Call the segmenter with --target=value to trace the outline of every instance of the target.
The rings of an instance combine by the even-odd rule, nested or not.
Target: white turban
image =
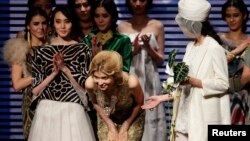
[[[180,0],[178,4],[178,13],[175,19],[181,29],[185,35],[191,38],[196,38],[201,35],[202,26],[202,22],[204,22],[207,18],[209,14],[211,6],[209,2],[206,0]]]
[[[188,20],[194,21],[198,21],[202,22],[205,21],[210,11],[211,6],[209,2],[206,0],[180,0],[178,4],[178,11],[180,16]]]

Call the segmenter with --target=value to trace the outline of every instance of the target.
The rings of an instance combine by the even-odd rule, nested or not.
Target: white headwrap
[[[178,14],[176,17],[176,21],[182,30],[184,34],[185,34],[189,37],[194,38],[198,37],[201,33],[202,25],[201,21],[202,22],[206,20],[209,14],[211,6],[209,2],[206,0],[180,0],[178,4]]]
[[[205,21],[210,11],[211,6],[209,2],[206,0],[180,0],[178,4],[178,9],[179,15],[188,20],[195,21],[201,21],[199,22]]]

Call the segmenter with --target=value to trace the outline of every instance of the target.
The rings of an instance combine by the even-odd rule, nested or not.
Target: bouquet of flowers
[[[175,133],[174,131],[177,114],[179,103],[180,94],[177,90],[181,82],[186,81],[188,77],[189,67],[184,63],[186,62],[175,62],[175,57],[178,51],[174,49],[170,52],[167,65],[166,67],[166,71],[165,71],[168,76],[167,80],[163,82],[162,87],[163,85],[163,94],[168,94],[174,97],[175,106],[174,107],[175,110],[174,113],[169,109],[170,105],[169,104],[171,103],[168,103],[168,109],[170,112],[172,122],[171,123],[170,132],[171,136],[169,140],[174,141],[175,137]]]
[[[165,71],[168,76],[167,80],[163,82],[162,87],[163,85],[163,93],[166,94],[172,94],[173,91],[178,87],[180,83],[188,79],[187,78],[187,77],[189,70],[188,66],[184,63],[186,62],[180,62],[176,63],[175,61],[175,57],[178,51],[175,49],[171,51],[169,55],[168,62],[166,67],[166,71]]]

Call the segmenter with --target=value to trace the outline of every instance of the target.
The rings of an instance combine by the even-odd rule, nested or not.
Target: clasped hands
[[[125,121],[122,125],[118,131],[117,127],[113,124],[108,126],[109,129],[108,134],[108,141],[128,141],[128,132],[129,126],[127,122]]]
[[[62,53],[60,52],[59,52],[53,55],[53,73],[54,73],[58,74],[60,70],[61,71],[64,72],[66,68],[64,61],[64,58]]]

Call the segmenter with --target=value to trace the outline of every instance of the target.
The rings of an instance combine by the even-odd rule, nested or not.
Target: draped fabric
[[[35,116],[34,116],[30,132],[30,135],[28,141],[95,141],[95,138],[94,134],[88,114],[86,112],[81,105],[75,103],[69,102],[62,102],[50,100],[42,100],[39,104],[36,110]]]

